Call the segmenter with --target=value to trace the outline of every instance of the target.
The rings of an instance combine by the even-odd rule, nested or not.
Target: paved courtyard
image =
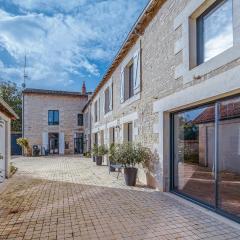
[[[214,239],[218,240],[227,239],[240,239],[240,230],[237,224],[229,224],[213,214],[191,204],[170,195],[142,187],[125,187],[122,175],[118,180],[115,173],[110,175],[106,166],[98,167],[89,159],[85,159],[78,157],[21,158],[13,159],[14,165],[18,166],[18,172],[7,182],[0,186],[0,239],[71,239],[88,240],[101,239],[105,240],[116,239],[127,239],[131,240],[152,239]]]

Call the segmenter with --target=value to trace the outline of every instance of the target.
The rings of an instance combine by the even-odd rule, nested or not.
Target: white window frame
[[[142,69],[141,58],[141,43],[140,38],[138,41],[129,53],[125,58],[121,65],[120,82],[120,102],[123,107],[124,104],[124,106],[129,104],[139,99],[140,98],[141,86]],[[124,87],[125,82],[125,78],[126,68],[128,68],[130,64],[132,64],[133,62],[133,96],[127,99],[125,99],[125,85]]]
[[[174,22],[174,30],[177,31],[182,27],[182,37],[176,40],[174,52],[176,56],[181,50],[183,53],[183,63],[175,67],[175,78],[176,80],[183,76],[184,84],[188,83],[196,79],[199,79],[200,77],[233,61],[240,57],[240,0],[233,0],[233,47],[229,49],[207,61],[195,67],[196,57],[196,36],[197,38],[196,29],[196,19],[208,8],[218,0],[190,0],[188,4],[185,8],[176,18]]]

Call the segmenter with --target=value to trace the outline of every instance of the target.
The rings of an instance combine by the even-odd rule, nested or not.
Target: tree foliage
[[[15,83],[8,81],[9,82],[4,81],[0,81],[0,96],[16,113],[19,117],[19,119],[14,121],[12,121],[12,131],[15,132],[21,132],[22,130],[22,95],[21,90]]]

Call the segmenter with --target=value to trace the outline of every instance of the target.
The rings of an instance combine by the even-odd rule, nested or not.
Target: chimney
[[[83,81],[82,88],[82,94],[84,94],[85,96],[86,92],[86,88],[85,81]]]

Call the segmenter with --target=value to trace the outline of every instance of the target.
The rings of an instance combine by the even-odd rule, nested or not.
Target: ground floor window
[[[133,140],[133,124],[132,122],[128,122],[128,123],[123,124],[123,141],[126,142],[132,142]]]
[[[113,127],[114,128],[110,128],[109,131],[109,140],[110,144],[114,144],[115,142],[115,128]]]
[[[240,97],[235,97],[230,99],[226,99],[193,109],[173,114],[172,117],[172,138],[173,142],[172,155],[172,190],[205,204],[220,212],[228,214],[240,222]]]

